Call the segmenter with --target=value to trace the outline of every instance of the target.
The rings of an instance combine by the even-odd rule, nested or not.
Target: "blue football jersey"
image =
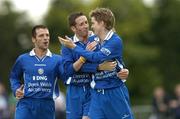
[[[24,97],[33,98],[52,98],[50,99],[57,97],[59,94],[59,88],[57,82],[57,81],[60,77],[62,80],[63,76],[62,59],[60,55],[53,54],[48,50],[47,54],[42,58],[41,59],[36,56],[34,51],[33,49],[30,53],[26,53],[19,56],[16,61],[14,65],[10,74],[10,78],[11,88],[14,94],[15,94],[16,90],[20,87],[21,84],[24,84]]]
[[[98,63],[94,63],[90,62],[89,61],[84,64],[83,65],[79,71],[77,72],[75,71],[73,67],[73,63],[77,61],[81,55],[77,54],[79,53],[74,52],[70,49],[65,47],[62,47],[62,54],[64,66],[64,71],[67,77],[68,77],[66,81],[64,82],[67,84],[80,85],[84,85],[87,84],[88,86],[91,81],[92,77],[91,78],[91,73],[95,72],[97,71]],[[86,49],[86,47],[89,42],[93,42],[94,40],[94,38],[93,37],[89,37],[89,38],[86,43],[81,42],[76,36],[72,37],[73,42],[76,42],[74,43],[83,49]]]
[[[91,85],[93,88],[100,89],[104,89],[116,87],[120,86],[123,82],[117,77],[117,72],[119,72],[121,66],[121,69],[123,65],[122,54],[122,48],[123,50],[122,42],[121,38],[115,33],[111,30],[107,35],[103,42],[99,44],[97,49],[100,49],[97,51],[90,51],[85,50],[77,45],[74,49],[71,49],[76,53],[86,58],[87,60],[88,61],[96,63],[101,63],[104,61],[117,61],[118,65],[113,71],[98,71],[92,75],[93,82],[92,80]],[[96,41],[99,41],[99,38],[97,37],[93,39]]]

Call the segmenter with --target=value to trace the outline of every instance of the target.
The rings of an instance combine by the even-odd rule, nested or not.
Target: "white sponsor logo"
[[[47,80],[47,76],[33,76],[33,80],[42,80],[46,81]]]
[[[108,56],[112,53],[111,52],[109,49],[105,48],[101,48],[100,51],[104,54]]]
[[[46,92],[50,93],[52,90],[51,91],[52,84],[49,82],[43,82],[39,81],[41,82],[32,83],[28,83],[28,92]]]
[[[46,64],[34,64],[34,66],[46,66]]]

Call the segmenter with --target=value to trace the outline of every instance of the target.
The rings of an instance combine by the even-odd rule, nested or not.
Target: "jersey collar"
[[[104,40],[105,42],[105,40],[109,40],[112,36],[114,34],[113,30],[110,30],[107,34]]]
[[[36,55],[34,49],[32,49],[29,54],[31,56],[35,56]],[[52,54],[48,48],[47,51],[46,56],[52,57]]]
[[[75,43],[80,41],[81,40],[77,37],[76,33],[73,37],[73,42]]]
[[[103,42],[109,40],[112,36],[114,34],[113,30],[110,30],[107,34],[104,40],[103,41]],[[100,40],[98,36],[95,38],[95,42],[96,41],[100,42]]]

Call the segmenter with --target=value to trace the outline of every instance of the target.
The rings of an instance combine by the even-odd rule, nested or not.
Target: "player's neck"
[[[98,36],[100,39],[101,43],[104,41],[109,31],[105,29],[101,31],[98,35]]]
[[[36,55],[37,56],[41,59],[42,58],[46,55],[47,51],[47,49],[43,49],[35,48],[34,51]]]
[[[86,43],[87,43],[88,37],[89,36],[83,36],[85,37],[79,36],[77,35],[78,38],[81,42]]]

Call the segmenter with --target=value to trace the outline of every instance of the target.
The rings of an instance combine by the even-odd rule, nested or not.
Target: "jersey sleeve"
[[[80,71],[88,73],[93,73],[97,72],[97,71],[99,64],[95,63],[91,63],[87,62],[84,64],[83,65],[80,70]]]
[[[58,71],[59,79],[61,79],[65,84],[66,80],[66,76],[64,71],[65,71],[63,66],[64,64],[62,58],[61,56],[58,64]]]
[[[10,75],[10,79],[8,80],[10,80],[11,88],[13,92],[14,96],[16,91],[21,85],[21,84],[20,80],[22,76],[23,72],[22,67],[22,62],[21,64],[22,61],[20,57],[19,56],[12,68]]]
[[[73,63],[74,63],[73,59],[73,55],[71,49],[69,49],[65,47],[63,47],[62,50],[62,57],[63,63],[64,73],[68,76],[70,76],[75,73],[75,71],[73,67]]]
[[[91,51],[87,51],[82,48],[78,46],[76,46],[73,50],[77,53],[84,57],[88,60],[92,62],[99,62],[107,60],[110,60],[116,57],[121,56],[122,56],[122,43],[120,39],[115,39],[117,40],[111,39],[110,39],[111,41],[106,42],[101,48],[99,51],[95,52]]]

